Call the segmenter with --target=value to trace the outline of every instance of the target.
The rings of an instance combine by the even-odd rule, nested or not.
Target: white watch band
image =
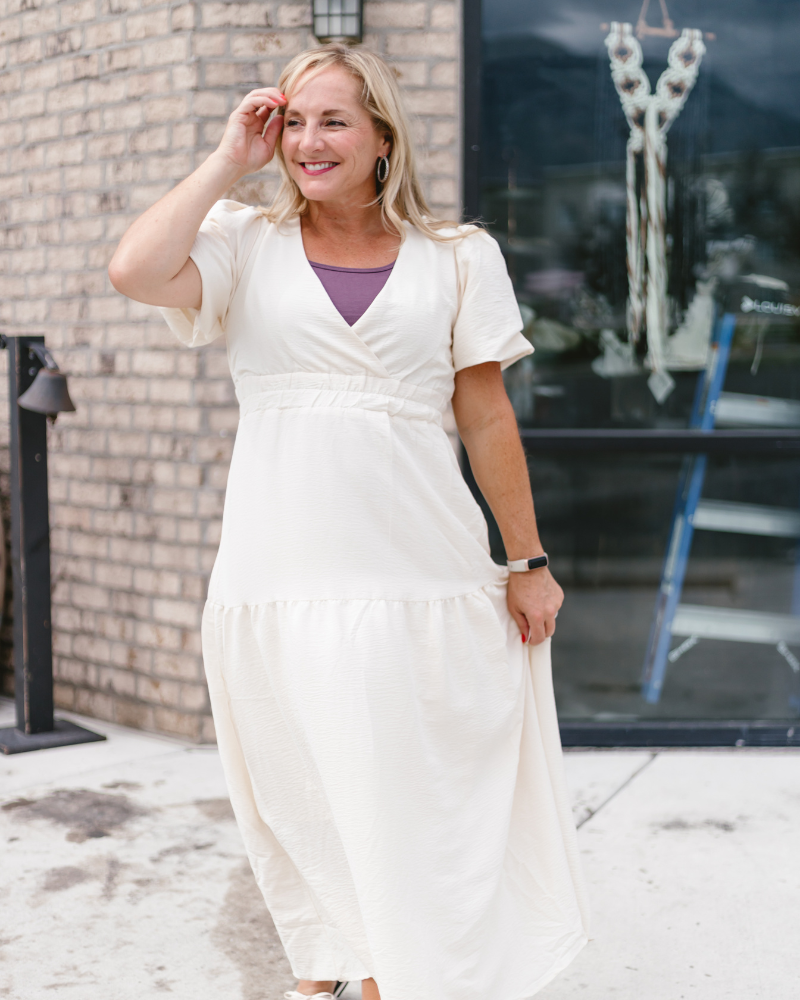
[[[542,555],[528,559],[514,560],[507,560],[507,566],[511,572],[527,572],[534,569],[547,567],[549,564],[548,554],[544,553]]]

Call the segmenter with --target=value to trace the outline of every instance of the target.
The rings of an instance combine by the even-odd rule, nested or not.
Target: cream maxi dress
[[[297,978],[378,981],[383,1000],[517,1000],[531,996],[568,964],[586,942],[586,918],[573,821],[565,792],[550,670],[550,642],[528,649],[506,607],[507,572],[490,559],[485,521],[464,481],[442,424],[457,370],[490,360],[508,365],[531,351],[497,243],[481,231],[453,244],[437,244],[410,227],[389,281],[352,329],[341,317],[306,259],[298,219],[277,229],[254,209],[226,200],[213,207],[190,252],[202,275],[202,309],[163,311],[182,343],[199,347],[224,334],[241,413],[228,484],[221,539],[203,618],[203,650],[219,744],[233,806],[254,871]]]

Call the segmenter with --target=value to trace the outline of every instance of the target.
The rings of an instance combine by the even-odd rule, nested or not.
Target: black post
[[[0,751],[9,753],[101,740],[106,738],[63,720],[54,720],[47,453],[47,416],[18,406],[18,399],[30,386],[43,364],[28,345],[44,345],[44,336],[4,337],[9,356],[11,527],[14,615],[13,629],[16,715],[16,729],[0,729]]]
[[[44,336],[8,338],[11,471],[11,551],[13,571],[14,614],[13,631],[17,728],[28,735],[53,731],[54,726],[50,588],[50,559],[47,472],[47,419],[45,415],[20,408],[16,401],[30,386],[41,365],[27,345],[32,342],[44,344]],[[48,581],[46,586],[30,585],[35,581]]]
[[[463,77],[462,81],[463,121],[463,182],[462,189],[463,215],[466,220],[474,220],[480,217],[480,166],[482,75],[481,71],[482,25],[482,0],[463,0],[462,15],[463,49]]]

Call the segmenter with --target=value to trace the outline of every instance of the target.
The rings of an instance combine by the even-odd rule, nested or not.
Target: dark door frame
[[[654,720],[630,722],[564,721],[560,723],[563,746],[568,747],[655,747],[800,746],[800,724],[775,720]],[[800,451],[800,432],[724,431],[705,433],[693,431],[558,429],[554,430],[522,430],[523,442],[528,453],[563,451],[658,452],[694,453],[701,452],[799,455]],[[462,104],[463,134],[462,161],[462,201],[464,221],[480,219],[481,103],[482,83],[482,0],[462,0]],[[479,494],[468,464],[464,461],[465,477],[474,493]]]

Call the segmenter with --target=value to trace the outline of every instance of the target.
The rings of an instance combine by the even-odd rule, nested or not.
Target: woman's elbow
[[[107,271],[109,279],[115,290],[125,295],[130,295],[131,281],[132,276],[130,268],[126,264],[118,249],[109,263]]]

